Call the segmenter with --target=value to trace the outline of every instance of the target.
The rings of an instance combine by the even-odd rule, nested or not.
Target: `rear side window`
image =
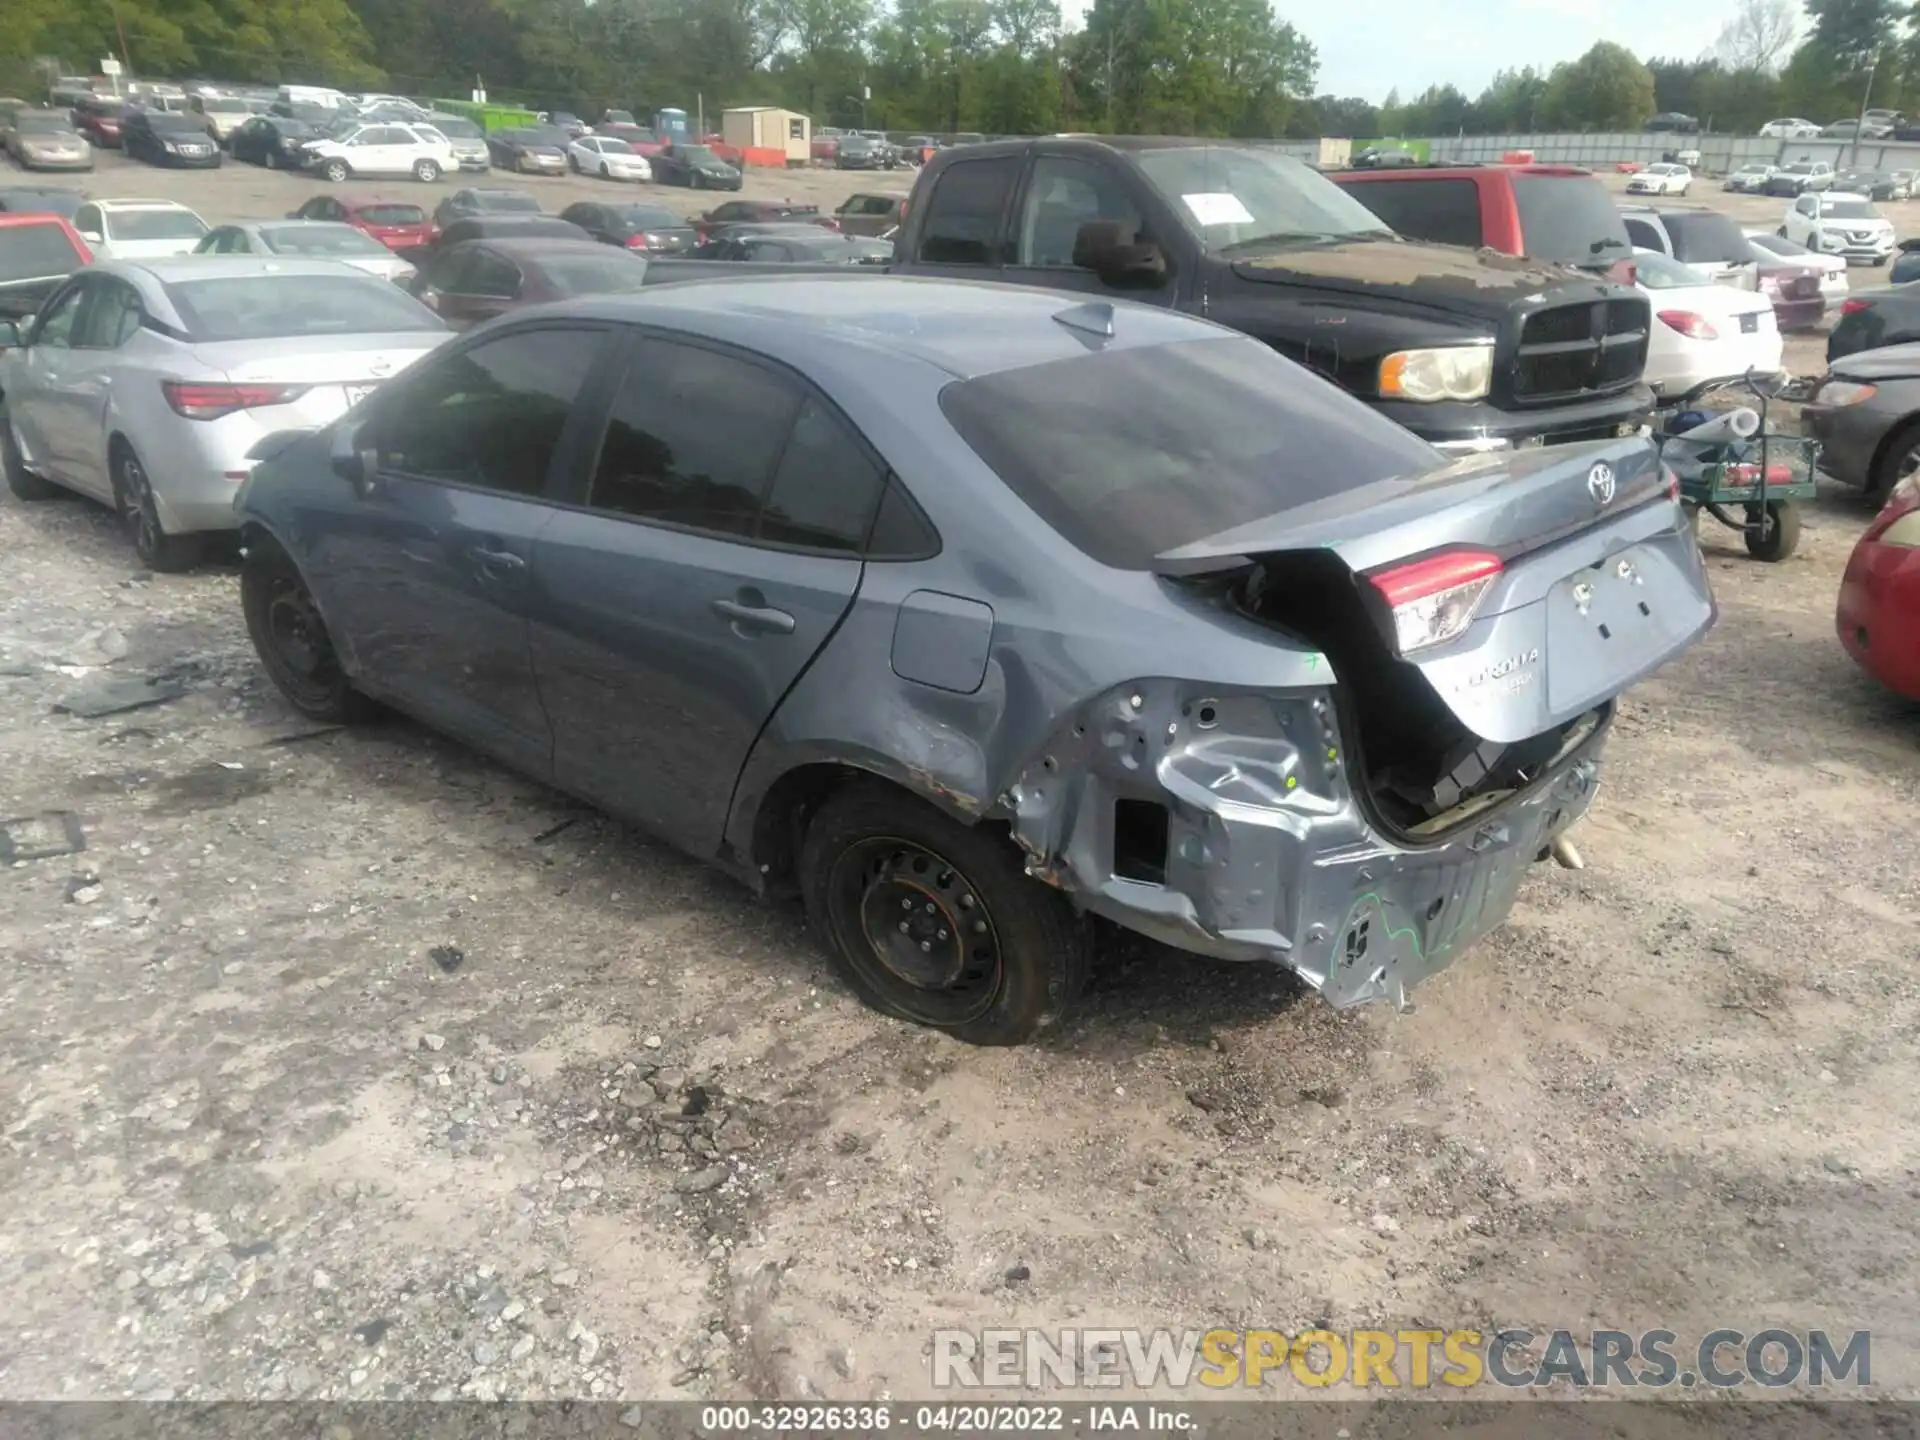
[[[777,467],[761,513],[755,538],[786,544],[858,554],[865,543],[886,478],[840,418],[811,397],[802,404]]]
[[[1147,569],[1156,555],[1249,522],[1392,476],[1422,473],[1442,462],[1427,443],[1254,340],[1234,337],[1112,351],[995,373],[947,386],[939,399],[949,423],[1016,495],[1076,547],[1103,564],[1124,569]]]
[[[1626,229],[1607,189],[1597,178],[1516,175],[1512,181],[1526,256],[1552,262],[1585,265],[1616,260],[1631,248]]]
[[[1623,221],[1632,243],[1637,247],[1665,253],[1669,250],[1666,238],[1659,228],[1648,221],[1626,216]]]
[[[750,362],[699,347],[650,339],[641,341],[612,406],[588,502],[593,508],[740,538],[752,538],[766,486],[778,461],[799,403],[799,395],[776,375]]]
[[[1001,263],[998,251],[1001,220],[1018,166],[1015,156],[954,163],[939,177],[928,205],[921,237],[919,260],[926,263],[987,266]]]
[[[1395,231],[1407,237],[1443,244],[1476,247],[1483,242],[1478,188],[1472,180],[1461,178],[1337,182],[1341,187]]]
[[[30,223],[0,228],[0,283],[63,276],[80,267],[83,261],[61,225],[46,223]]]
[[[1740,228],[1730,217],[1714,212],[1669,212],[1661,217],[1673,242],[1674,257],[1686,263],[1713,262],[1739,264],[1749,263],[1752,258]]]

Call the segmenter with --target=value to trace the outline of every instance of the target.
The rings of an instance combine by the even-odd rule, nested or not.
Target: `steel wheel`
[[[311,718],[334,723],[347,723],[368,716],[371,705],[350,685],[322,617],[296,567],[270,539],[249,540],[241,581],[243,612],[254,647],[276,688],[295,708]]]
[[[976,1019],[990,1007],[999,988],[1003,968],[1000,943],[990,915],[972,882],[946,858],[912,841],[877,836],[844,850],[832,868],[831,899],[839,932],[847,938],[847,957],[863,978],[901,1014],[923,1023],[950,1029]]]

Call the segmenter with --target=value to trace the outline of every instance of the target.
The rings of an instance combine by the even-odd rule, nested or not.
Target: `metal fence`
[[[1428,143],[1435,163],[1496,162],[1511,151],[1530,151],[1538,162],[1575,164],[1604,169],[1621,162],[1655,163],[1671,152],[1698,150],[1701,170],[1718,175],[1748,163],[1786,164],[1801,161],[1826,161],[1838,167],[1856,164],[1869,169],[1920,169],[1920,145],[1862,140],[1855,158],[1853,141],[1827,139],[1795,141],[1756,137],[1635,132],[1524,134],[1432,138]]]

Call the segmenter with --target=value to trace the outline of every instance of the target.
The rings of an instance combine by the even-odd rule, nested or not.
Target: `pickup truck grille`
[[[1511,373],[1513,399],[1526,403],[1542,403],[1618,391],[1633,384],[1644,370],[1651,308],[1643,298],[1622,298],[1560,306],[1535,312],[1524,319]]]

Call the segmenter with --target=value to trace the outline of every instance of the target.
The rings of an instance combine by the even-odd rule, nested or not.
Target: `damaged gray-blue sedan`
[[[240,496],[245,617],[267,672],[300,711],[340,721],[382,701],[776,893],[798,893],[842,977],[876,1009],[980,1043],[1018,1043],[1060,1019],[1086,976],[1094,916],[1199,955],[1284,966],[1334,1005],[1394,1001],[1505,919],[1528,866],[1552,854],[1592,801],[1617,696],[1703,635],[1716,609],[1669,474],[1640,437],[1453,460],[1251,338],[1161,309],[956,281],[794,275],[702,281],[518,312],[421,359],[328,429],[264,441]]]

